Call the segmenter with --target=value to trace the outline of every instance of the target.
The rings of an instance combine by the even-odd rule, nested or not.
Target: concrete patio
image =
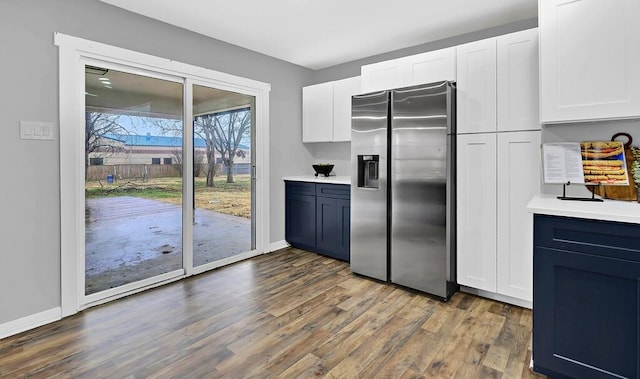
[[[128,196],[86,199],[85,226],[85,281],[86,295],[182,268],[182,211],[179,205],[153,200]],[[195,215],[193,248],[194,252],[194,265],[198,266],[251,250],[251,220],[196,208]]]

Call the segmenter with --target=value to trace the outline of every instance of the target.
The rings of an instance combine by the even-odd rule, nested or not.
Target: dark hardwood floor
[[[243,378],[247,377],[422,378],[543,378],[528,369],[530,357],[531,311],[458,292],[447,304],[393,285],[377,282],[351,274],[348,264],[297,249],[288,248],[90,309],[68,318],[0,341],[0,378]]]

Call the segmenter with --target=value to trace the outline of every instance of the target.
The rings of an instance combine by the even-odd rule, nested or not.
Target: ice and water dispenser
[[[379,188],[379,155],[358,155],[358,181],[357,186],[363,188]]]

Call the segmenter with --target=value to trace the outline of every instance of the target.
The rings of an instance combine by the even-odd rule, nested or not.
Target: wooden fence
[[[86,180],[107,180],[107,175],[113,175],[113,178],[118,180],[125,179],[160,178],[161,177],[180,177],[180,165],[176,164],[151,164],[147,165],[143,164],[120,164],[118,165],[101,165],[89,166],[86,173]]]
[[[107,176],[112,175],[115,180],[130,179],[156,178],[165,177],[181,177],[181,164],[120,164],[118,165],[99,165],[89,166],[86,173],[86,180],[92,181],[95,180],[107,180]],[[251,166],[249,163],[238,163],[233,166],[233,174],[249,174]],[[226,175],[227,168],[220,164],[216,164],[215,176]],[[200,164],[200,170],[194,170],[197,176],[206,176],[207,164]]]

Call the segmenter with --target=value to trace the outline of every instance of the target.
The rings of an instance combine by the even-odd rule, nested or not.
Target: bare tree
[[[222,161],[227,169],[227,183],[233,183],[233,166],[235,157],[245,157],[246,153],[240,149],[240,143],[249,136],[251,125],[251,111],[248,107],[241,109],[202,115],[194,117],[193,133],[205,142],[205,152],[194,151],[194,175],[199,177],[199,170],[204,159],[203,155],[206,156],[206,187],[215,187],[214,178],[217,172],[216,151],[222,157]],[[148,122],[166,134],[181,135],[181,120],[155,119]],[[176,161],[181,164],[183,158],[175,153]]]
[[[194,177],[199,177],[200,175],[202,165],[204,161],[204,152],[200,150],[194,150],[194,160],[193,164],[194,172]]]
[[[200,150],[194,150],[193,167],[193,171],[194,177],[200,177],[201,166],[204,160],[204,153]],[[180,148],[175,148],[171,151],[181,176],[183,172],[183,168],[182,149]]]
[[[194,122],[194,134],[205,140],[205,153],[207,161],[206,180],[206,187],[215,187],[214,178],[216,165],[215,158],[215,135],[214,128],[215,130],[214,114],[208,114],[210,115],[196,116]]]
[[[251,127],[251,112],[249,108],[245,108],[237,110],[229,111],[198,116],[194,124],[194,132],[205,141],[208,165],[207,176],[207,186],[210,187],[214,185],[209,183],[209,176],[213,182],[213,175],[215,168],[215,154],[216,150],[220,155],[223,163],[227,170],[227,183],[233,183],[233,167],[235,158],[240,157],[244,158],[246,154],[240,147],[241,142],[248,137]]]
[[[182,176],[183,172],[182,149],[180,148],[175,148],[175,146],[172,150],[172,154],[174,158],[175,162],[176,166],[177,165],[180,176]]]
[[[250,109],[244,109],[222,113],[217,115],[216,120],[216,141],[215,145],[216,149],[221,155],[223,164],[227,167],[227,183],[233,183],[233,168],[235,157],[245,158],[245,151],[239,149],[241,141],[249,134],[251,126],[251,114]]]
[[[122,142],[113,138],[113,136],[128,134],[127,129],[119,124],[120,115],[89,111],[85,113],[85,171],[90,163],[89,154],[101,152],[106,153],[112,153],[122,149]]]

